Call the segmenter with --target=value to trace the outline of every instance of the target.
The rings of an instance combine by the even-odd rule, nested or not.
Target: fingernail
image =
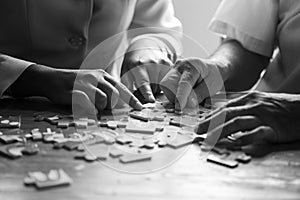
[[[138,110],[142,110],[143,108],[142,104],[138,101],[136,103],[136,109]]]
[[[197,98],[190,98],[188,104],[189,107],[191,108],[195,108],[196,107],[198,103],[196,99]]]
[[[181,109],[179,101],[176,99],[175,100],[175,110],[177,111],[181,111]]]
[[[132,105],[130,106],[136,110],[142,110],[143,108],[142,104],[141,103],[138,99],[134,97],[133,99],[133,97],[129,100],[129,102],[130,100],[129,105]]]
[[[150,103],[154,103],[155,101],[155,97],[151,94],[149,94],[148,99],[148,100]]]

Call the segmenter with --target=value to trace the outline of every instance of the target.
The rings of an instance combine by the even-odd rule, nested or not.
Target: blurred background
[[[182,22],[185,36],[186,36],[183,41],[184,50],[183,55],[185,57],[195,56],[200,57],[206,57],[205,52],[200,48],[198,44],[202,45],[206,50],[210,54],[215,50],[218,45],[220,41],[219,37],[208,30],[208,25],[216,10],[221,0],[173,0],[176,15],[180,20]]]

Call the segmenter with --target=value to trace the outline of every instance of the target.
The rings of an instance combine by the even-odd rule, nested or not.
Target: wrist
[[[53,81],[51,77],[55,74],[55,69],[44,66],[43,65],[33,64],[34,65],[30,65],[10,87],[12,95],[16,97],[42,96],[47,97],[48,92],[51,87],[51,82]]]
[[[228,78],[230,73],[229,70],[230,69],[229,64],[221,61],[209,59],[205,62],[209,65],[214,66],[221,76],[223,81],[224,81],[225,84],[225,82]]]

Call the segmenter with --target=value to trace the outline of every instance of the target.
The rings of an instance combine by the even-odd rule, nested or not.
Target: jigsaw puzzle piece
[[[129,116],[132,118],[140,120],[146,122],[148,122],[150,119],[149,115],[146,113],[136,111],[132,111],[134,112],[129,113]]]
[[[0,128],[20,128],[21,124],[21,116],[10,116],[6,118],[3,118],[5,117],[0,118]]]
[[[237,161],[241,163],[245,164],[250,162],[252,158],[250,155],[246,155],[245,153],[240,153],[240,155],[239,153],[235,159]]]
[[[113,158],[118,158],[124,155],[125,153],[125,152],[115,147],[111,149],[110,150],[109,155]]]
[[[42,172],[29,172],[27,177],[25,177],[24,182],[24,184],[29,185],[35,185],[38,189],[42,189],[60,186],[67,185],[69,185],[74,181],[61,169],[57,170],[50,170],[48,174],[47,175]]]
[[[146,123],[138,121],[129,121],[127,125],[125,130],[126,132],[135,133],[152,134],[156,131],[156,128],[154,124],[150,122],[148,123]]]
[[[123,156],[119,158],[120,162],[125,164],[139,162],[146,161],[150,161],[152,159],[151,155],[143,154],[133,154],[129,155],[123,155]]]
[[[170,138],[167,142],[168,146],[169,146],[176,149],[176,148],[180,148],[191,144],[194,142],[195,137],[192,135],[187,135],[177,134],[175,138],[171,139]]]
[[[230,168],[234,168],[238,167],[238,162],[234,160],[230,160],[227,156],[218,156],[211,154],[210,153],[207,157],[207,161],[212,163],[216,164]]]

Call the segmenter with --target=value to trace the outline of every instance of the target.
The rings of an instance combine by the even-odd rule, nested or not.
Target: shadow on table
[[[9,114],[17,113],[16,114],[20,113],[33,112],[31,111],[38,112],[46,111],[51,112],[58,112],[68,114],[66,113],[71,113],[71,106],[65,106],[57,105],[51,102],[45,98],[39,97],[34,97],[18,99],[13,98],[9,97],[4,97],[0,99],[0,111],[2,112],[9,111]]]
[[[254,157],[263,157],[269,154],[274,152],[287,151],[291,151],[300,150],[300,141],[295,142],[286,144],[274,144],[264,143],[246,146],[241,148],[246,153]]]

